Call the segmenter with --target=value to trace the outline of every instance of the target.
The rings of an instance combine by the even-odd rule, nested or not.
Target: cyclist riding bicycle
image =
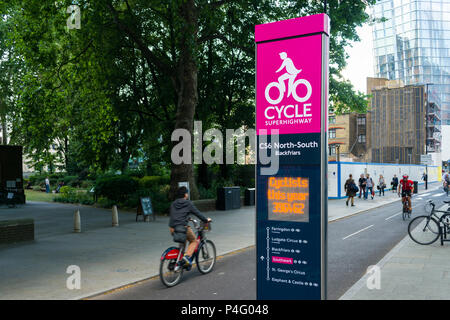
[[[176,196],[178,198],[174,201],[173,201],[170,207],[170,214],[169,229],[172,235],[176,232],[186,233],[186,238],[189,243],[186,253],[183,258],[184,263],[188,266],[192,264],[192,260],[191,258],[198,244],[194,233],[188,225],[189,219],[189,215],[193,214],[205,223],[211,222],[211,219],[206,217],[200,213],[200,211],[194,206],[192,202],[188,200],[188,190],[185,186],[178,188]]]
[[[407,199],[409,212],[412,210],[411,203],[411,195],[414,190],[414,185],[413,181],[409,180],[408,179],[408,175],[403,175],[403,179],[401,180],[400,181],[398,189],[398,194],[399,196],[401,191],[402,195],[402,201],[405,201],[405,197]]]

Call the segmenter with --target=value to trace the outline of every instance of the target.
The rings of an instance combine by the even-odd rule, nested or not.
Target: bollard
[[[74,232],[76,233],[80,233],[81,231],[81,223],[80,212],[78,209],[74,214]]]
[[[118,213],[117,206],[115,205],[113,205],[112,210],[112,226],[114,227],[119,226]]]

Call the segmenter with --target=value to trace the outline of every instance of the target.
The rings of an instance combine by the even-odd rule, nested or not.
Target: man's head
[[[403,179],[404,181],[408,180],[408,175],[404,174],[406,175],[403,175]]]
[[[364,174],[362,174],[361,173],[360,178],[364,178]]]
[[[177,191],[176,198],[178,199],[183,198],[188,199],[188,189],[184,186],[180,187],[179,187]]]
[[[351,179],[352,178],[352,174],[349,174],[349,178]]]
[[[283,60],[287,58],[287,53],[286,52],[282,52],[279,54],[281,59]]]

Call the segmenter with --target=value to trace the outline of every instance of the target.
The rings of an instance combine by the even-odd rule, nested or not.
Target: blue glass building
[[[374,73],[376,77],[403,81],[405,85],[428,85],[429,94],[427,98],[440,108],[439,119],[432,119],[444,125],[450,125],[450,0],[380,0],[372,7],[372,15],[376,18],[385,18],[385,22],[378,22],[373,25],[374,57]]]

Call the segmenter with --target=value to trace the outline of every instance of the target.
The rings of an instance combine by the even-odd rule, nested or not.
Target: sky
[[[371,26],[365,25],[356,29],[361,41],[359,42],[352,42],[352,47],[345,48],[349,57],[346,68],[342,72],[343,77],[351,82],[356,89],[357,90],[366,93],[366,77],[374,77],[373,58],[373,47]]]
[[[352,83],[356,90],[366,93],[366,77],[374,77],[373,58],[372,27],[368,25],[365,25],[356,29],[361,41],[352,43],[352,47],[348,47],[346,51],[349,56],[346,67],[342,73],[343,77]],[[442,160],[445,161],[450,159],[450,126],[442,126]]]

